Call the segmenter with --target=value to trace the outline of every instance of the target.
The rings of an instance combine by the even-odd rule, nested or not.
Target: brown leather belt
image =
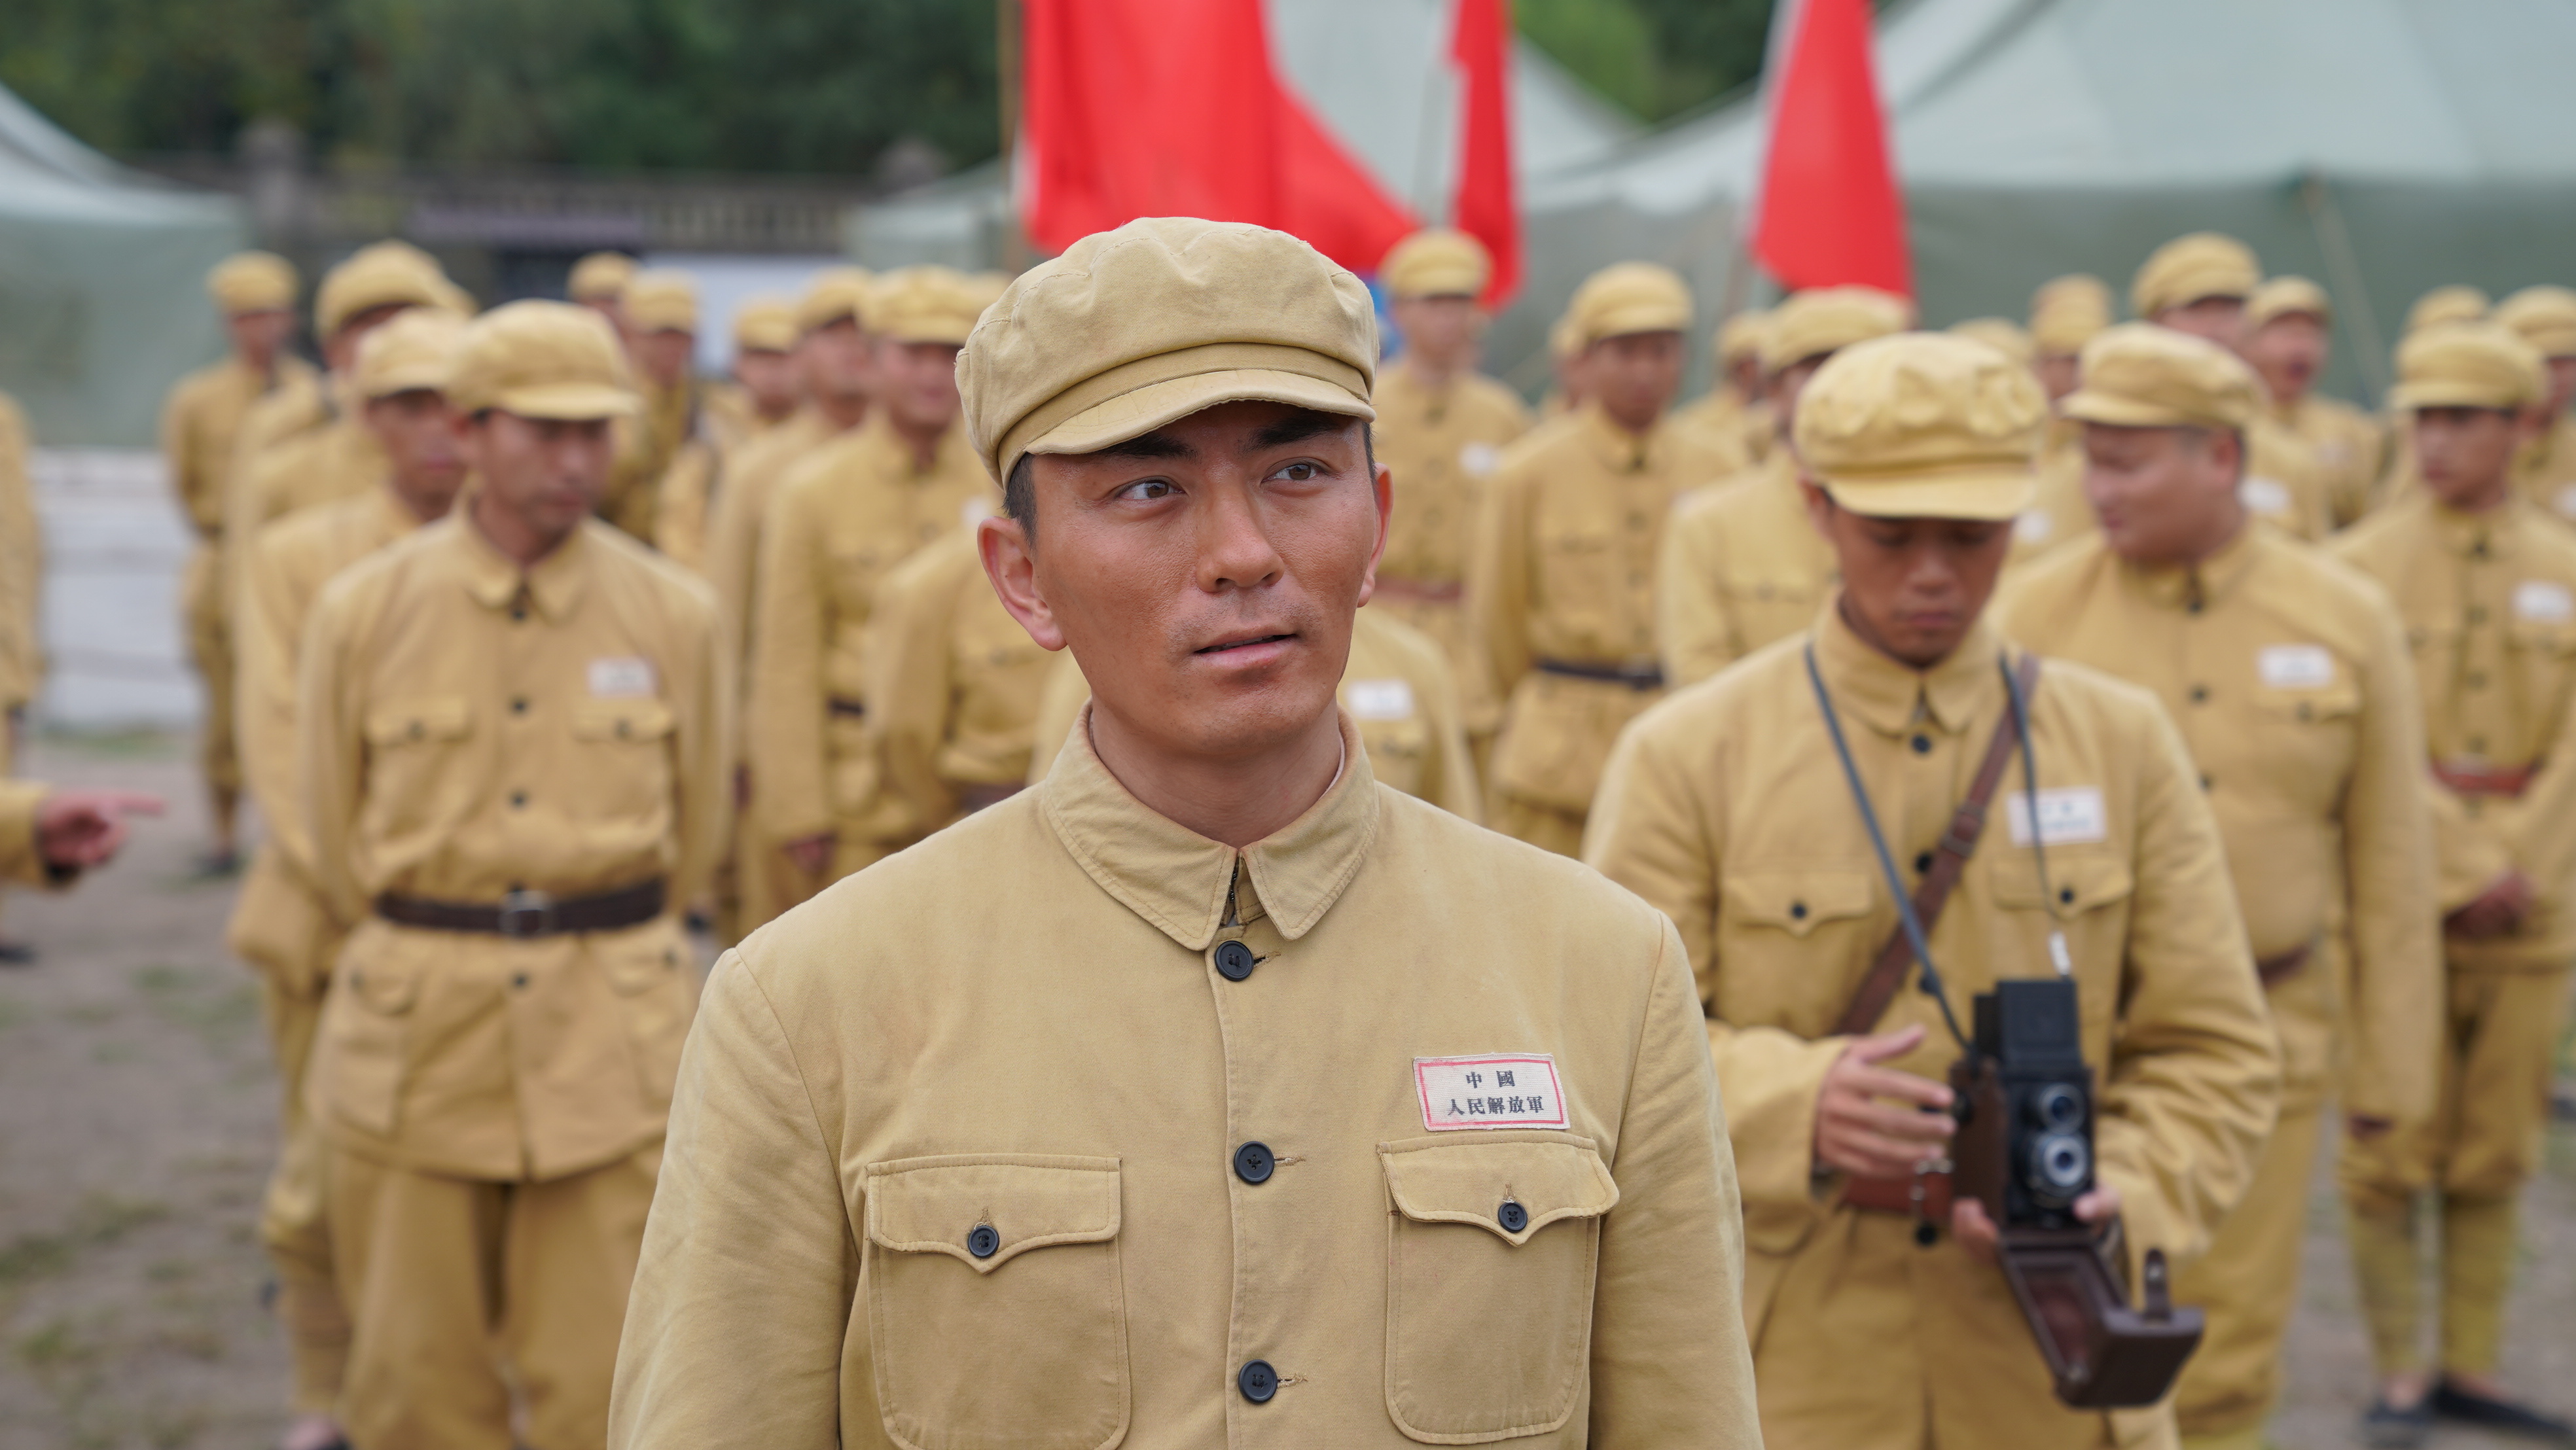
[[[1638,691],[1660,690],[1665,684],[1663,671],[1657,666],[1610,666],[1551,659],[1538,659],[1533,666],[1540,672],[1558,676],[1619,685]]]
[[[621,929],[648,923],[663,914],[666,901],[665,883],[658,878],[624,888],[587,896],[559,899],[544,892],[514,890],[497,905],[447,902],[383,893],[373,903],[377,915],[397,924],[443,931],[490,934],[519,939]]]
[[[1953,1176],[1946,1163],[1938,1169],[1920,1170],[1910,1177],[1847,1177],[1844,1182],[1843,1203],[1854,1208],[1918,1219],[1946,1228],[1949,1224],[1954,1194]]]
[[[2298,975],[2307,966],[2313,951],[2313,943],[2305,943],[2291,950],[2266,958],[2256,958],[2255,967],[2260,984],[2268,990]]]
[[[2433,775],[2453,791],[2464,795],[2518,797],[2526,790],[2537,768],[2537,763],[2511,768],[2502,768],[2437,760],[2430,763]]]
[[[863,718],[867,712],[863,702],[845,697],[828,697],[826,703],[827,711],[834,716],[849,718]]]
[[[1394,577],[1381,573],[1377,579],[1377,590],[1394,598],[1415,602],[1443,604],[1454,604],[1463,600],[1463,583],[1458,581],[1435,583]]]
[[[980,811],[1002,802],[1026,787],[1024,783],[958,785],[955,792],[960,808],[969,812]]]

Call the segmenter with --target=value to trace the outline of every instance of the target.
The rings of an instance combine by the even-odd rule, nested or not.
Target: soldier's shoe
[[[2427,1403],[2441,1418],[2498,1432],[2563,1445],[2576,1445],[2576,1423],[2511,1400],[2479,1394],[2459,1387],[2446,1378],[2436,1384]]]
[[[2363,1441],[2374,1450],[2418,1450],[2427,1443],[2433,1423],[2433,1409],[2428,1401],[2401,1409],[2392,1407],[2384,1400],[2375,1400],[2362,1418]]]

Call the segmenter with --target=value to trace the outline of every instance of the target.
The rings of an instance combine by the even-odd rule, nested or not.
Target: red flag
[[[1769,143],[1752,237],[1753,253],[1776,279],[1790,289],[1862,283],[1911,296],[1911,280],[1903,214],[1871,52],[1868,0],[1783,0],[1767,84],[1771,94]]]
[[[1417,223],[1328,135],[1276,76],[1260,0],[1023,0],[1023,133],[1019,143],[1019,201],[1025,228],[1036,245],[1059,252],[1081,237],[1144,216],[1183,215],[1262,224],[1298,235],[1347,268],[1371,267]]]
[[[1522,273],[1520,226],[1512,162],[1508,76],[1511,23],[1508,0],[1457,0],[1450,55],[1464,78],[1462,143],[1452,225],[1482,241],[1493,258],[1492,276],[1482,300],[1490,308],[1498,308],[1516,292]]]

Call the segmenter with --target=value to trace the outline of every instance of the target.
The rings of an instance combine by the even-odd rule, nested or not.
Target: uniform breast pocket
[[[865,1173],[865,1291],[877,1397],[886,1431],[898,1443],[916,1450],[1097,1450],[1123,1439],[1129,1416],[1129,1372],[1118,1236],[1121,1222],[1120,1169],[1117,1159],[1026,1155],[948,1155],[870,1164]]]
[[[2128,906],[2134,891],[2134,876],[2127,862],[2112,854],[2077,847],[2050,849],[2044,885],[2033,852],[2023,847],[2000,851],[1988,867],[1996,901],[2017,924],[1989,937],[1996,977],[2053,976],[2055,969],[2045,942],[2052,925],[2066,933],[2074,961],[2108,964],[2099,980],[2087,975],[2078,981],[2086,1050],[2106,1053],[2119,990],[2118,966],[2125,958]]]
[[[1386,1391],[1389,1416],[1408,1438],[1427,1443],[1468,1444],[1550,1433],[1568,1421],[1586,1383],[1600,1222],[1619,1199],[1618,1186],[1590,1140],[1569,1135],[1515,1134],[1415,1139],[1380,1145],[1390,1204],[1386,1328]]]
[[[465,697],[419,697],[393,702],[371,711],[364,726],[368,750],[366,805],[374,831],[390,835],[417,830],[439,819],[441,786],[462,793],[472,786],[453,769],[453,760],[471,736],[471,709]]]
[[[1355,715],[1361,739],[1373,772],[1379,781],[1403,793],[1419,797],[1423,793],[1430,739],[1428,726],[1420,717],[1409,714],[1401,718],[1368,718]]]
[[[1610,606],[1625,593],[1618,538],[1611,531],[1582,528],[1551,532],[1542,537],[1540,606],[1551,616],[1577,629],[1608,627]]]
[[[2279,750],[2267,752],[2262,766],[2273,787],[2325,814],[2338,802],[2358,751],[2361,699],[2358,686],[2347,680],[2326,688],[2306,690],[2265,690],[2256,695],[2267,735],[2279,742]]]
[[[2512,664],[2522,686],[2522,698],[2527,708],[2554,722],[2566,705],[2571,685],[2576,685],[2576,623],[2517,619],[2507,635]]]
[[[890,561],[884,551],[872,544],[843,544],[832,547],[829,554],[830,581],[833,597],[831,602],[838,612],[855,619],[866,618],[879,579]]]
[[[579,749],[575,753],[578,797],[587,812],[618,820],[648,819],[658,824],[671,806],[673,774],[669,746],[676,719],[670,707],[656,697],[585,699],[573,707],[571,729]]]

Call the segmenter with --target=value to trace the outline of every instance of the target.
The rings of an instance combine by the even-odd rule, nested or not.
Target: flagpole
[[[1015,171],[1015,145],[1019,126],[1022,18],[1020,0],[996,0],[996,63],[1000,162],[1004,196],[996,261],[1004,269],[1017,274],[1036,261],[1017,210],[1020,194]]]

